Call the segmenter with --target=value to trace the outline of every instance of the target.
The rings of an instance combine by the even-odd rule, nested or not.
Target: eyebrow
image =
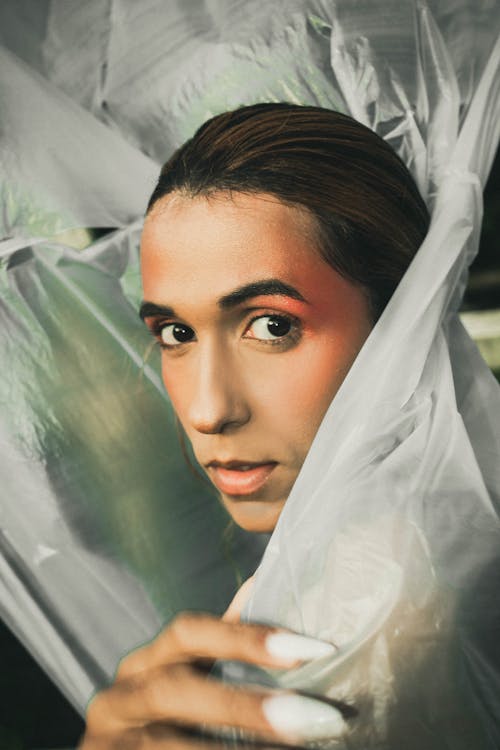
[[[244,285],[221,297],[218,301],[218,305],[221,309],[226,310],[233,308],[254,297],[259,296],[286,296],[307,303],[307,301],[299,291],[292,286],[276,278],[254,281]],[[155,303],[147,301],[143,301],[140,306],[139,315],[142,320],[155,315],[163,315],[169,317],[178,317],[173,308],[167,305],[159,305]]]

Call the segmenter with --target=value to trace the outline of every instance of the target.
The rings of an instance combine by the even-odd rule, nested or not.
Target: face
[[[224,505],[237,524],[250,531],[272,531],[299,472],[320,422],[372,327],[369,305],[365,291],[341,276],[321,258],[314,241],[313,220],[305,209],[287,206],[270,195],[224,194],[192,198],[175,192],[157,202],[145,221],[141,250],[144,301],[140,313],[162,348],[162,375],[168,394],[201,466],[219,492]]]

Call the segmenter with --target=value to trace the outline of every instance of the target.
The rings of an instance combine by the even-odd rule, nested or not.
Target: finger
[[[215,659],[238,660],[265,666],[283,668],[295,666],[303,661],[335,653],[335,646],[277,628],[255,624],[227,622],[206,614],[182,613],[149,644],[133,652],[122,661],[117,672],[118,681],[134,674],[163,665],[200,659]]]
[[[241,613],[250,596],[254,583],[254,577],[250,576],[240,587],[228,608],[222,617],[222,621],[236,623],[240,621]]]
[[[277,738],[286,742],[321,736],[337,736],[345,731],[346,727],[340,712],[333,706],[312,698],[295,694],[229,685],[209,677],[202,677],[191,665],[179,664],[166,669],[158,669],[143,673],[100,694],[91,705],[88,716],[88,724],[99,728],[101,733],[112,733],[128,727],[139,726],[162,721],[176,724],[193,726],[234,727],[254,733],[263,738]]]
[[[207,676],[203,676],[190,664],[175,664],[168,667],[140,672],[128,679],[116,683],[113,687],[98,694],[90,704],[87,715],[87,725],[97,734],[116,733],[129,727],[138,727],[157,722],[168,722],[194,726],[204,724],[219,726],[238,726],[249,729],[266,728],[266,723],[260,711],[261,695],[255,690],[244,691],[240,688],[226,684]]]
[[[153,724],[146,728],[147,736],[159,741],[169,741],[173,750],[228,750],[232,749],[237,750],[280,750],[284,748],[290,750],[290,745],[277,742],[269,741],[264,744],[253,734],[233,729],[221,729],[210,732],[205,726],[202,731],[184,727],[175,727],[163,724]],[[303,750],[298,745],[294,745],[294,750]]]
[[[173,727],[167,727],[163,725],[151,725],[146,727],[129,729],[113,736],[105,735],[101,737],[85,735],[84,743],[78,746],[78,750],[140,750],[179,750],[228,750],[219,740],[207,736],[195,735]]]

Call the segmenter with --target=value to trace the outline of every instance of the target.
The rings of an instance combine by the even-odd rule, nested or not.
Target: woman
[[[225,113],[210,120],[166,162],[148,206],[141,247],[144,300],[139,313],[162,348],[163,380],[177,415],[201,466],[219,491],[222,502],[235,523],[250,531],[273,531],[327,409],[427,232],[428,212],[406,167],[380,137],[348,117],[329,110],[285,104],[260,104]],[[181,615],[149,645],[129,655],[120,665],[114,685],[91,702],[83,748],[190,746],[196,741],[182,733],[179,727],[237,727],[274,743],[342,736],[355,712],[348,706],[287,691],[235,688],[206,677],[205,665],[216,659],[233,659],[273,668],[286,668],[334,653],[334,645],[261,625],[239,623],[239,615],[251,584],[247,582],[221,621],[205,615]]]

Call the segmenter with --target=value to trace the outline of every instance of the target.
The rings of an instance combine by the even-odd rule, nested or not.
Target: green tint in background
[[[46,245],[18,251],[0,269],[3,359],[10,371],[0,381],[0,402],[27,460],[41,463],[58,506],[56,524],[65,523],[73,535],[71,542],[127,570],[144,585],[161,623],[166,623],[179,610],[192,609],[222,613],[242,579],[254,571],[261,549],[257,539],[233,528],[209,483],[193,471],[194,457],[183,455],[173,413],[159,377],[159,355],[137,314],[138,234],[118,231],[91,245],[92,260],[82,251]],[[44,680],[32,664],[20,655],[21,672],[3,682],[2,725],[4,733],[31,743],[36,736],[48,738],[43,742],[75,741],[80,721],[51,690],[36,697],[36,711],[29,707],[30,690]],[[57,611],[61,593],[53,584],[40,598],[42,608],[64,634],[65,640],[82,656],[78,623],[60,620]],[[83,655],[97,684],[106,683],[106,666],[92,654]],[[17,646],[6,632],[2,642],[9,651],[2,663],[12,668]],[[49,565],[67,553],[61,543],[41,564]],[[32,718],[40,714],[40,702],[46,705],[46,717],[33,734]],[[49,522],[45,528],[44,546],[57,532]],[[112,673],[118,654],[108,657],[108,674]],[[14,552],[26,541],[11,539]],[[13,739],[0,739],[0,748],[9,747]],[[121,275],[126,268],[127,273],[122,290]],[[76,585],[74,597],[84,597]],[[37,532],[43,527],[31,518]],[[15,711],[5,709],[14,701]]]
[[[191,608],[222,612],[240,581],[256,567],[265,542],[235,530],[230,544],[226,532],[228,519],[210,488],[190,473],[180,447],[174,417],[160,381],[157,353],[136,314],[140,293],[137,252],[139,227],[129,225],[140,215],[159,163],[205,119],[218,111],[254,101],[284,99],[347,110],[330,65],[329,2],[287,2],[269,16],[268,3],[256,3],[249,22],[240,3],[226,3],[229,12],[217,12],[218,3],[190,2],[188,12],[155,13],[151,36],[150,3],[113,2],[82,3],[41,0],[4,0],[0,9],[0,41],[20,58],[9,75],[2,91],[2,126],[15,146],[2,155],[0,239],[57,235],[58,244],[33,244],[5,256],[0,271],[0,406],[2,449],[14,451],[4,434],[15,438],[15,459],[0,488],[4,502],[1,528],[16,530],[0,537],[2,549],[19,586],[13,598],[33,606],[15,618],[2,613],[12,630],[29,643],[40,661],[55,679],[53,663],[65,664],[39,626],[52,627],[62,646],[70,646],[90,683],[104,685],[124,649],[146,638],[180,609]],[[79,730],[69,715],[29,661],[16,662],[14,641],[6,634],[2,642],[10,652],[3,661],[0,749],[72,744]],[[497,368],[499,332],[493,325],[500,306],[498,252],[498,162],[488,186],[482,246],[471,277],[466,303],[469,325],[493,320],[480,345]],[[391,20],[377,39],[392,62],[413,53],[413,3],[397,2]],[[74,235],[60,236],[62,229],[85,226],[86,210],[100,217],[91,226],[122,227],[77,251],[71,248]],[[452,37],[462,21],[468,29],[466,2],[461,13],[445,24],[446,13],[436,16]],[[489,25],[475,7],[476,33],[486,40],[481,53],[487,56]],[[387,101],[385,131],[399,124],[398,102]],[[400,44],[383,48],[395,21],[407,34]],[[459,75],[465,103],[475,76]],[[21,98],[24,109],[18,121],[9,120]],[[481,70],[464,55],[465,70]],[[463,49],[457,43],[449,48],[460,59]],[[140,582],[145,594],[137,593],[134,581]],[[409,149],[398,136],[394,145]],[[427,121],[417,125],[425,134]]]

